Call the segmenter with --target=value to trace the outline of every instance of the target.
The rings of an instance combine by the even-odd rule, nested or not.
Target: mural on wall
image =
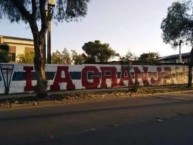
[[[125,65],[64,65],[55,65],[51,64],[46,66],[46,74],[48,81],[48,85],[47,90],[52,91],[68,90],[83,89],[92,89],[126,87],[134,85],[146,86],[155,85],[180,84],[183,84],[187,82],[187,74],[188,68],[185,66],[162,66],[134,65],[129,67]],[[1,64],[0,86],[1,86],[0,90],[0,94],[7,93],[33,92],[35,88],[36,83],[34,65],[8,64]]]
[[[1,76],[2,79],[0,79],[2,81],[3,79],[4,88],[4,92],[5,94],[9,94],[9,90],[12,77],[13,70],[14,66],[13,64],[0,64],[0,68]]]

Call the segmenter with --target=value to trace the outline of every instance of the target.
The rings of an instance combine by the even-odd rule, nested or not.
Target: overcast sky
[[[57,50],[62,51],[64,47],[70,50],[75,50],[80,53],[83,52],[82,47],[86,42],[90,41],[99,40],[103,43],[110,43],[111,48],[123,56],[129,51],[133,53],[137,56],[143,53],[154,52],[158,52],[160,56],[164,56],[172,54],[177,54],[178,50],[173,50],[169,44],[164,44],[160,34],[162,33],[160,28],[161,22],[167,13],[167,8],[171,5],[174,0],[91,0],[88,6],[88,13],[85,18],[82,18],[79,22],[75,22],[52,24],[52,52]],[[0,20],[0,35],[15,36],[17,37],[32,38],[31,29],[26,25],[21,23],[19,24],[11,24],[5,20]],[[189,52],[191,48],[183,47],[181,52]]]

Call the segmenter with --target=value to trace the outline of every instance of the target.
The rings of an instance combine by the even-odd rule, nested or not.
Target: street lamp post
[[[55,4],[55,0],[48,0],[48,16],[47,14],[48,21],[48,25],[47,40],[47,64],[51,64],[51,21],[53,14],[53,12]]]

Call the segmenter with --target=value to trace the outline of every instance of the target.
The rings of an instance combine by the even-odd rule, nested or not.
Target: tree
[[[44,49],[45,35],[47,31],[48,27],[48,18],[46,15],[46,10],[48,2],[47,0],[0,0],[0,19],[4,18],[8,18],[11,22],[18,22],[22,21],[29,24],[33,37],[35,53],[34,62],[34,66],[36,74],[37,84],[36,90],[37,92],[37,96],[42,97],[47,96],[47,90],[46,92],[47,84],[45,69],[45,51]],[[64,20],[69,21],[76,19],[79,17],[82,17],[86,15],[87,9],[87,4],[90,0],[57,0],[54,13],[52,18],[59,22],[63,22]]]
[[[85,63],[87,57],[86,56],[84,53],[80,54],[78,54],[75,50],[71,50],[72,54],[71,53],[73,63],[76,65]]]
[[[142,53],[138,59],[139,62],[143,64],[149,64],[147,65],[157,64],[159,61],[158,62],[159,58],[159,54],[155,52],[150,52],[148,53]]]
[[[109,44],[105,43],[103,44],[98,40],[94,40],[96,41],[92,42],[91,41],[84,44],[82,48],[85,52],[86,54],[87,59],[86,57],[86,62],[84,63],[96,63],[98,62],[103,63],[108,62],[109,59],[115,57],[115,56],[119,56],[119,54],[114,51],[114,50],[110,48]]]
[[[52,63],[55,64],[71,64],[72,60],[70,54],[66,48],[64,48],[62,52],[60,52],[57,50],[56,52],[52,53]]]
[[[124,61],[122,62],[132,60],[136,60],[136,56],[132,53],[128,51],[126,55],[121,57],[122,56],[119,57],[120,61]]]
[[[169,43],[170,44],[174,47],[179,46],[179,51],[181,54],[181,44],[185,42],[191,44],[192,48],[190,55],[191,53],[191,55],[189,63],[188,83],[188,87],[190,87],[192,84],[192,75],[193,57],[193,17],[191,12],[193,7],[191,2],[175,2],[168,8],[168,12],[166,18],[164,18],[161,24],[161,28],[163,32],[163,39],[165,43]]]
[[[0,62],[5,62],[5,63],[9,62],[9,46],[7,45],[0,45]]]
[[[161,28],[163,32],[163,39],[165,43],[167,43],[171,44],[174,48],[178,46],[179,46],[179,59],[182,64],[181,51],[181,46],[184,41],[186,41],[187,38],[185,38],[191,34],[188,27],[189,20],[189,16],[188,11],[189,10],[188,3],[186,3],[174,2],[171,7],[168,8],[168,13],[166,18],[164,19],[163,20],[161,24]]]
[[[19,54],[18,57],[19,60],[16,62],[19,63],[32,64],[34,59],[34,52],[31,52],[27,53],[25,55],[23,54]]]

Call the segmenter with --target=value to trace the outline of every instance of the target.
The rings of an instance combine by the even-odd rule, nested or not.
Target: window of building
[[[14,53],[9,53],[8,55],[10,63],[11,62],[15,62],[16,60],[16,54]]]
[[[34,48],[32,47],[25,47],[25,54],[30,53],[34,53]]]

